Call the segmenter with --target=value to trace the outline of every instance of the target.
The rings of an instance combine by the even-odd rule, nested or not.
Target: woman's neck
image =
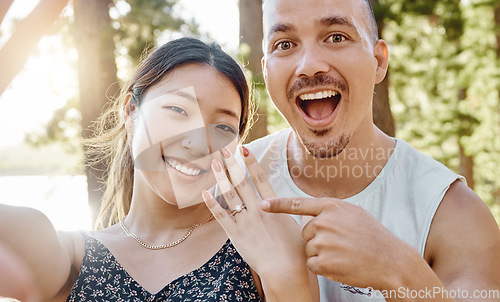
[[[140,182],[134,182],[134,191],[129,212],[124,222],[131,233],[142,234],[147,234],[153,237],[171,237],[170,234],[176,238],[179,233],[183,233],[193,225],[204,222],[211,216],[211,213],[203,202],[200,193],[200,203],[189,207],[181,208],[175,204],[164,200],[151,190],[136,190],[136,186],[140,186]],[[142,188],[145,187],[143,183]]]

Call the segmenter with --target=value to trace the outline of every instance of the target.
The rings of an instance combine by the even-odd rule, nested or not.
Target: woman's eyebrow
[[[184,88],[182,89],[180,89],[168,92],[167,94],[174,94],[181,97],[185,98],[189,100],[197,102],[198,101],[195,95],[191,94],[192,93],[187,93]]]
[[[225,108],[219,108],[221,107],[217,108],[216,109],[216,113],[218,113],[230,116],[231,117],[239,120],[239,118],[237,114],[233,111]]]
[[[173,94],[184,98],[194,102],[198,102],[198,99],[192,94],[185,91],[186,90],[184,87],[183,89],[179,89],[167,92],[167,94]],[[215,113],[223,114],[239,120],[239,116],[232,110],[220,107],[219,107],[215,109]]]

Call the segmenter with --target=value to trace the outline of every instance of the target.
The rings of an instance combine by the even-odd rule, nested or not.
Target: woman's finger
[[[211,212],[215,218],[226,232],[228,236],[235,222],[232,216],[225,209],[221,207],[217,201],[208,191],[204,190],[202,193],[202,197],[206,205]]]
[[[266,175],[264,171],[258,163],[256,159],[252,153],[244,146],[240,146],[240,152],[247,168],[262,200],[267,199],[277,197],[277,196],[268,180]]]
[[[250,183],[249,179],[247,179],[244,171],[238,164],[230,150],[224,147],[222,151],[231,180],[232,183],[239,195],[244,201],[247,207],[252,210],[255,209],[260,209],[260,202]]]
[[[230,210],[232,210],[239,205],[241,206],[243,203],[233,186],[227,177],[227,176],[222,167],[222,164],[215,158],[212,163],[212,169],[213,171],[220,189]]]

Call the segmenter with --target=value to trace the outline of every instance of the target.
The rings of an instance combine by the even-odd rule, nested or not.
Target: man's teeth
[[[201,174],[202,170],[194,168],[192,168],[182,164],[179,162],[173,159],[168,158],[167,161],[168,164],[173,168],[187,175],[194,176]]]
[[[338,93],[332,90],[325,90],[327,91],[323,91],[315,93],[303,94],[298,97],[302,100],[309,100],[322,99],[336,96]]]

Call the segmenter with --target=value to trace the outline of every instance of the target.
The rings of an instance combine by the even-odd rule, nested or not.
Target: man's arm
[[[500,301],[500,231],[490,211],[481,199],[469,188],[456,180],[449,189],[439,207],[432,222],[424,255],[434,271],[448,290],[454,290],[453,294],[462,293],[463,301]],[[483,295],[477,300],[474,295]]]
[[[456,183],[451,187],[435,217],[428,242],[427,254],[433,270],[415,249],[392,234],[371,215],[361,208],[334,198],[278,198],[262,202],[264,211],[315,216],[304,228],[303,236],[307,243],[308,267],[313,272],[333,280],[360,287],[372,287],[379,290],[394,291],[399,294],[391,301],[472,301],[473,292],[463,299],[453,293],[445,292],[443,288],[468,290],[485,289],[492,291],[500,289],[498,278],[500,251],[500,234],[492,215],[482,201],[469,189],[462,184]],[[480,301],[499,301],[497,297]]]

